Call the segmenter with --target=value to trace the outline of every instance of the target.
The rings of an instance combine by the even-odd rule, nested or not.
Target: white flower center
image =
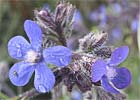
[[[115,68],[111,67],[109,67],[107,66],[106,69],[107,67],[107,71],[106,75],[110,81],[111,80],[117,75],[116,69],[115,71]]]
[[[41,54],[32,50],[29,50],[26,55],[26,61],[28,62],[35,63],[39,60],[41,55],[39,55]]]

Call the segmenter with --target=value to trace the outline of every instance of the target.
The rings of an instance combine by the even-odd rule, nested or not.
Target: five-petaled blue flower
[[[130,84],[131,80],[131,74],[128,69],[123,67],[121,68],[117,68],[117,64],[118,65],[126,59],[129,52],[129,48],[126,46],[122,46],[114,50],[112,54],[109,62],[107,63],[105,63],[105,61],[101,59],[97,60],[92,66],[92,80],[93,82],[97,82],[97,81],[101,80],[101,84],[104,89],[109,92],[115,93],[119,93],[118,89],[122,89],[126,87]]]
[[[10,70],[9,75],[9,77],[12,83],[17,86],[22,86],[26,85],[29,81],[34,71],[35,71],[34,85],[38,92],[42,92],[43,93],[47,92],[51,89],[52,89],[55,83],[55,77],[52,71],[47,67],[46,63],[53,64],[56,66],[61,67],[67,66],[70,63],[71,59],[71,51],[67,48],[62,46],[58,46],[50,47],[44,50],[43,51],[42,44],[42,33],[41,29],[35,22],[30,20],[26,20],[24,24],[24,28],[27,35],[30,41],[30,45],[23,36],[16,36],[11,39],[8,44],[8,51],[11,57],[16,58],[14,59],[22,60],[22,61],[15,64],[14,64]]]

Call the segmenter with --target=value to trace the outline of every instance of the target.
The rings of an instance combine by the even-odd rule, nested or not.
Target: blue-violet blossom
[[[30,45],[23,36],[16,36],[11,39],[8,44],[8,51],[10,56],[18,60],[22,60],[22,61],[15,64],[14,64],[10,70],[9,75],[9,77],[12,83],[17,86],[22,86],[26,85],[29,81],[34,71],[35,71],[34,85],[37,91],[42,93],[49,92],[53,87],[55,83],[55,77],[52,71],[47,67],[46,63],[52,64],[59,67],[63,67],[68,65],[70,63],[71,59],[71,51],[67,48],[62,46],[58,46],[50,47],[46,49],[43,50],[42,45],[42,33],[41,29],[35,22],[30,20],[26,20],[24,24],[24,29],[30,41]]]
[[[101,84],[104,89],[109,92],[115,93],[119,93],[118,89],[122,89],[126,87],[130,84],[131,80],[131,75],[130,71],[126,68],[122,67],[123,68],[118,68],[117,65],[118,65],[122,62],[127,58],[129,52],[129,48],[126,46],[122,46],[114,50],[108,63],[107,64],[104,60],[100,59],[95,62],[92,66],[92,80],[93,82],[97,82],[97,81],[101,80]]]
[[[133,19],[131,23],[131,28],[132,32],[137,32],[138,27],[138,23],[139,23],[137,19]]]

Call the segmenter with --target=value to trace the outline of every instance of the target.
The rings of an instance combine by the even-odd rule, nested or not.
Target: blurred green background
[[[138,44],[140,44],[140,40],[137,39],[138,35],[138,25],[139,5],[139,0],[66,0],[68,1],[75,5],[79,12],[75,19],[76,19],[77,23],[81,25],[82,24],[86,31],[91,31],[104,30],[108,32],[109,34],[109,39],[108,43],[109,45],[113,45],[116,47],[122,45],[128,45],[130,48],[130,53],[126,61],[122,64],[119,66],[124,66],[126,67],[131,71],[132,75],[132,80],[131,84],[125,91],[128,95],[128,100],[138,100],[140,97],[140,53],[138,48]],[[8,65],[9,69],[11,65],[16,62],[16,61],[9,57],[8,53],[7,52],[7,46],[8,40],[12,37],[16,35],[22,35],[26,37],[27,37],[24,31],[23,26],[24,20],[29,19],[34,19],[34,15],[33,10],[37,8],[41,8],[46,6],[49,5],[51,11],[54,11],[55,7],[57,3],[57,0],[0,0],[0,62],[1,63],[6,62]],[[23,89],[20,89],[14,86],[10,83],[8,78],[4,81],[14,93],[10,95],[14,95],[19,93],[27,90],[31,88],[33,84],[32,83],[32,82]],[[0,89],[1,93],[0,94],[0,99],[1,97],[2,96],[7,96],[7,94]],[[80,32],[80,30],[77,31],[79,31],[78,35],[86,34],[84,32]],[[2,72],[3,68],[0,64],[0,72]],[[2,83],[0,80],[0,84]]]

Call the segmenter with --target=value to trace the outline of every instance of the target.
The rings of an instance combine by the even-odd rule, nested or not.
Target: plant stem
[[[0,93],[0,100],[4,100],[8,99],[8,96],[7,96],[1,92]]]

